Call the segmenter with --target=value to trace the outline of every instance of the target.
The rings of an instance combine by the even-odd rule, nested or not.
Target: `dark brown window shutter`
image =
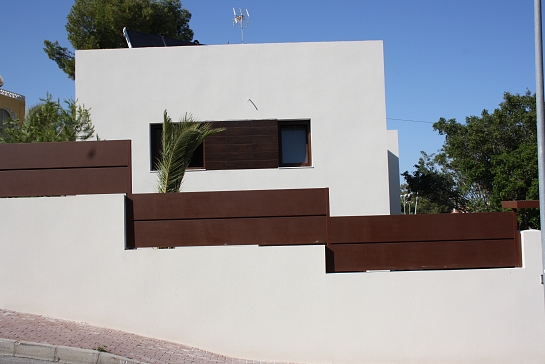
[[[249,120],[247,121],[232,121],[212,122],[213,128],[227,128],[222,132],[214,134],[206,138],[205,143],[205,169],[210,170],[235,169],[248,169],[279,168],[278,135],[278,122],[275,120]]]

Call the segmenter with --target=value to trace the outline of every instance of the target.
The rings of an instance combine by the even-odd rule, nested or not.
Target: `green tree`
[[[438,154],[429,156],[424,153],[412,174],[406,171],[403,175],[411,191],[417,191],[428,199],[441,205],[471,212],[500,211],[502,200],[525,200],[538,198],[536,115],[536,97],[528,91],[523,95],[506,93],[498,108],[491,113],[485,110],[478,116],[467,117],[464,124],[452,119],[441,119],[433,125],[434,130],[446,137],[442,148]]]
[[[401,208],[401,214],[414,214],[415,212],[418,214],[430,214],[445,213],[450,211],[450,207],[443,205],[430,201],[427,197],[423,196],[418,192],[411,192],[407,184],[402,184],[400,187],[401,194],[400,198]]]
[[[193,32],[189,27],[189,22],[191,18],[189,11],[183,8],[180,0],[76,0],[67,18],[66,27],[68,38],[73,48],[77,50],[91,49],[126,48],[126,42],[122,35],[122,29],[126,27],[132,30],[153,34],[159,34],[172,38],[189,41],[193,40]],[[71,79],[75,79],[75,64],[74,53],[65,47],[61,47],[57,41],[44,40],[44,50],[50,59],[54,60],[57,64]]]
[[[189,165],[194,152],[207,136],[225,130],[222,128],[212,128],[210,123],[204,123],[196,121],[190,114],[186,114],[180,122],[174,123],[165,110],[163,126],[161,151],[157,165],[158,177],[158,184],[157,189],[159,193],[179,192],[186,170]]]
[[[49,93],[45,99],[41,99],[41,103],[29,108],[23,121],[17,120],[8,120],[3,126],[3,130],[0,134],[0,143],[19,143],[42,142],[54,142],[67,141],[86,140],[92,137],[94,133],[94,127],[91,122],[89,110],[78,104],[73,100],[66,100],[67,107],[63,108],[59,100],[53,102],[52,97]]]
[[[437,206],[438,212],[449,212],[455,209],[460,210],[464,210],[466,201],[457,184],[454,172],[447,169],[449,168],[441,163],[441,156],[433,154],[429,155],[421,151],[422,156],[419,161],[415,166],[415,170],[410,175],[407,171],[403,173],[407,186],[408,192],[414,194],[418,193],[420,197],[427,200]]]

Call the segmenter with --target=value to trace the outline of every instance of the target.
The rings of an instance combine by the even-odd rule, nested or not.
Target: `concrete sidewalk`
[[[190,347],[109,329],[97,327],[82,323],[49,318],[41,316],[0,309],[0,355],[9,355],[10,350],[17,355],[27,352],[36,357],[48,360],[58,360],[60,354],[65,357],[88,358],[83,362],[88,363],[115,362],[120,363],[127,359],[131,362],[139,362],[152,364],[171,363],[273,363],[258,361],[232,358]],[[78,360],[67,360],[73,362]]]

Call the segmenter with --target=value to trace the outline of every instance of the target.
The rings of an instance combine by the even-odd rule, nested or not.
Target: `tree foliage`
[[[50,59],[56,62],[58,67],[64,72],[73,80],[75,79],[75,62],[74,53],[68,50],[68,48],[62,47],[59,45],[58,41],[52,42],[45,40],[44,43],[44,50]]]
[[[210,123],[204,123],[196,121],[190,114],[186,114],[180,122],[174,123],[165,110],[162,134],[162,140],[161,151],[157,165],[158,177],[158,184],[157,189],[159,193],[179,192],[186,170],[189,165],[194,152],[204,140],[207,136],[225,130],[222,128],[212,128]]]
[[[441,205],[469,212],[501,211],[501,201],[534,199],[538,199],[537,144],[536,119],[536,97],[528,91],[523,95],[506,93],[498,108],[491,113],[485,110],[478,116],[467,117],[464,124],[452,119],[441,119],[432,126],[435,130],[446,139],[439,153],[430,155],[424,154],[412,173],[405,171],[403,175],[411,191],[417,191],[428,199]]]
[[[89,110],[78,104],[73,100],[65,100],[67,107],[63,108],[59,100],[53,102],[52,97],[49,93],[45,99],[41,99],[40,103],[28,109],[23,121],[17,120],[9,120],[4,123],[2,132],[0,134],[0,143],[19,143],[42,142],[54,142],[67,141],[86,140],[92,137],[94,133],[94,127],[91,122]]]
[[[402,207],[402,211],[408,207],[403,205],[414,206],[406,213],[412,213],[413,210],[420,214],[444,213],[449,212],[455,209],[460,209],[456,205],[457,200],[455,187],[450,177],[446,174],[442,173],[433,162],[434,155],[428,155],[422,152],[422,156],[419,161],[419,164],[414,166],[417,168],[413,173],[413,175],[405,174],[406,183],[402,185],[402,193],[401,197]],[[413,208],[416,204],[417,209]]]
[[[126,42],[122,35],[123,26],[133,30],[153,34],[160,34],[172,38],[189,41],[193,40],[193,32],[189,27],[189,22],[191,18],[189,11],[183,8],[180,0],[76,0],[67,18],[66,28],[68,39],[75,50],[88,49],[126,48]],[[53,42],[44,40],[44,50],[50,59],[54,60],[57,64],[71,79],[75,79],[75,63],[74,54],[67,47],[61,47],[57,41]]]
[[[402,184],[400,187],[401,193],[400,200],[401,206],[401,210],[400,210],[402,214],[433,214],[449,212],[448,207],[439,204],[431,201],[427,198],[425,196],[421,196],[418,192],[411,192],[408,188],[408,184]]]

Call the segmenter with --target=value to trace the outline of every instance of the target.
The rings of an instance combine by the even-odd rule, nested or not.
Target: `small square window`
[[[279,150],[280,166],[306,166],[311,165],[310,150],[310,121],[290,121],[288,122],[279,122]]]
[[[150,159],[151,163],[150,168],[151,171],[156,171],[157,167],[156,166],[159,160],[162,144],[162,124],[150,124]],[[188,169],[200,169],[204,168],[204,142],[197,147],[192,156]]]

